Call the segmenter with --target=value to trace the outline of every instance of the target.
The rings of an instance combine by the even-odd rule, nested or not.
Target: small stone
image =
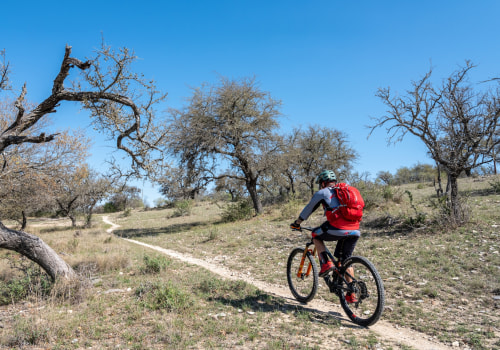
[[[458,341],[454,341],[452,344],[452,347],[459,347],[460,345]]]

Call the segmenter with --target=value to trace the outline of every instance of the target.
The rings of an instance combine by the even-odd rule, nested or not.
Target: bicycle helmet
[[[324,170],[318,175],[316,179],[316,183],[319,184],[326,181],[327,182],[337,181],[337,179],[335,173],[331,170]]]

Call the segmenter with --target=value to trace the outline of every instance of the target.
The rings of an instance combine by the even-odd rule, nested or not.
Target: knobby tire
[[[306,303],[313,299],[317,292],[319,281],[317,265],[311,253],[307,252],[301,276],[297,276],[299,269],[300,263],[305,249],[300,247],[294,249],[289,256],[287,264],[287,276],[289,287],[292,293],[297,300],[303,303]],[[311,264],[311,268],[310,272],[307,276],[306,274],[309,264]]]
[[[356,296],[359,303],[348,303],[345,298],[346,290],[338,290],[341,306],[349,318],[355,323],[361,326],[370,326],[377,322],[381,316],[384,309],[385,301],[385,293],[382,280],[378,272],[372,263],[364,257],[354,256],[346,259],[341,269],[341,274],[344,274],[346,270],[351,266],[354,270],[354,275],[355,281],[352,286],[356,289]],[[344,282],[342,287],[347,288]]]

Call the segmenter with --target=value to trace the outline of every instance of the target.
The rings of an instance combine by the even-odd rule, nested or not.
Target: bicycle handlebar
[[[301,227],[300,230],[295,229],[292,231],[300,231],[304,230],[308,231],[312,231],[316,228],[312,227],[310,227],[304,226],[306,227]]]

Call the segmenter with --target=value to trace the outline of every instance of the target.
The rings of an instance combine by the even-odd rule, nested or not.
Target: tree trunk
[[[448,171],[447,174],[447,183],[445,192],[449,197],[450,193],[451,185],[450,179],[450,175]]]
[[[437,193],[437,197],[440,198],[442,196],[443,196],[442,182],[441,179],[441,171],[440,166],[441,165],[437,164],[437,173],[438,171],[437,180],[437,189],[435,183],[435,188]]]
[[[72,216],[74,215],[68,214],[68,216],[70,219],[72,223],[72,227],[75,228],[77,226],[76,223],[76,217]]]
[[[260,214],[264,211],[263,210],[262,204],[258,195],[257,188],[257,182],[256,180],[246,181],[246,186],[252,200],[256,214]]]
[[[449,193],[450,203],[451,215],[456,219],[461,219],[460,216],[460,210],[458,194],[458,176],[457,176],[453,174],[448,174],[449,178],[450,191]]]
[[[27,224],[27,220],[26,215],[24,209],[22,212],[22,220],[21,231],[24,231],[26,228]]]
[[[21,231],[13,230],[6,227],[0,222],[0,248],[3,248],[15,251],[26,257],[40,266],[47,272],[54,282],[58,278],[62,277],[67,279],[71,279],[76,277],[74,270],[49,246],[38,237],[34,235]]]
[[[91,206],[90,206],[89,210],[86,216],[85,225],[84,223],[84,228],[90,228],[91,226],[93,211],[94,205],[93,205]]]

